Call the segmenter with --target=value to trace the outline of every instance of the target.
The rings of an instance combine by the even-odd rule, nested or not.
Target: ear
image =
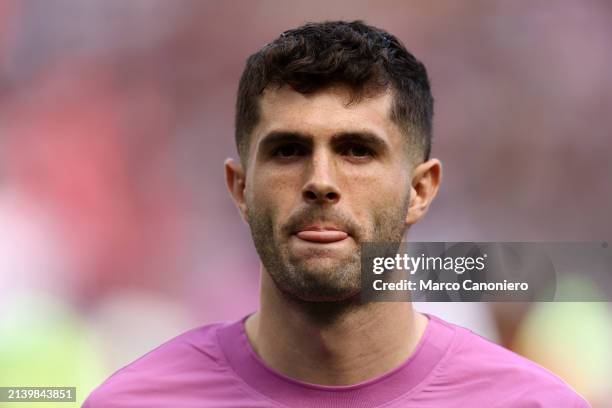
[[[241,165],[232,159],[229,158],[224,161],[226,184],[229,192],[233,200],[239,211],[242,218],[245,222],[248,222],[248,216],[245,195],[246,181],[245,174]]]
[[[409,210],[405,221],[408,226],[412,225],[419,221],[424,216],[437,193],[441,182],[442,172],[442,167],[439,159],[431,159],[426,162],[419,164],[413,169],[412,174]]]

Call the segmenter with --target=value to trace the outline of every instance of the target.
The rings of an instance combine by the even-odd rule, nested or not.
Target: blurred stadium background
[[[78,386],[77,406],[91,390],[115,370],[184,330],[217,320],[236,319],[257,308],[258,260],[245,225],[241,222],[224,188],[222,160],[234,154],[233,111],[238,80],[246,57],[287,29],[311,20],[362,19],[396,34],[429,69],[436,103],[434,153],[446,166],[442,191],[425,221],[408,233],[412,241],[572,241],[609,239],[612,229],[612,44],[612,4],[604,1],[512,2],[507,1],[431,2],[363,1],[247,2],[138,0],[36,1],[0,0],[0,385]],[[562,377],[598,407],[612,407],[612,309],[608,303],[556,303],[523,305],[447,304],[420,304],[420,308],[461,324],[536,361]],[[28,405],[0,403],[1,407]]]

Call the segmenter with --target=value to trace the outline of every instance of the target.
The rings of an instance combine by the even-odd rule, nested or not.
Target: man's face
[[[367,241],[399,242],[403,236],[410,197],[410,173],[412,166],[406,153],[405,137],[390,117],[392,95],[388,92],[347,105],[351,94],[341,86],[305,95],[284,87],[265,91],[260,101],[261,118],[251,137],[244,193],[245,213],[259,255],[265,268],[281,291],[306,301],[332,301],[346,299],[360,292],[360,243]]]

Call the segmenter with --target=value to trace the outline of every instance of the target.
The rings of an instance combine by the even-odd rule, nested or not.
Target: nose
[[[309,172],[302,191],[303,199],[307,202],[313,204],[336,204],[340,199],[340,191],[336,182],[336,177],[334,165],[331,158],[323,151],[312,156],[312,160],[309,167]]]

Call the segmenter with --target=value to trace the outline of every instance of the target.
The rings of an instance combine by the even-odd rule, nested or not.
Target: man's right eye
[[[274,157],[285,158],[291,158],[299,156],[302,156],[306,154],[306,148],[298,144],[287,144],[278,147],[273,150],[272,154]]]

